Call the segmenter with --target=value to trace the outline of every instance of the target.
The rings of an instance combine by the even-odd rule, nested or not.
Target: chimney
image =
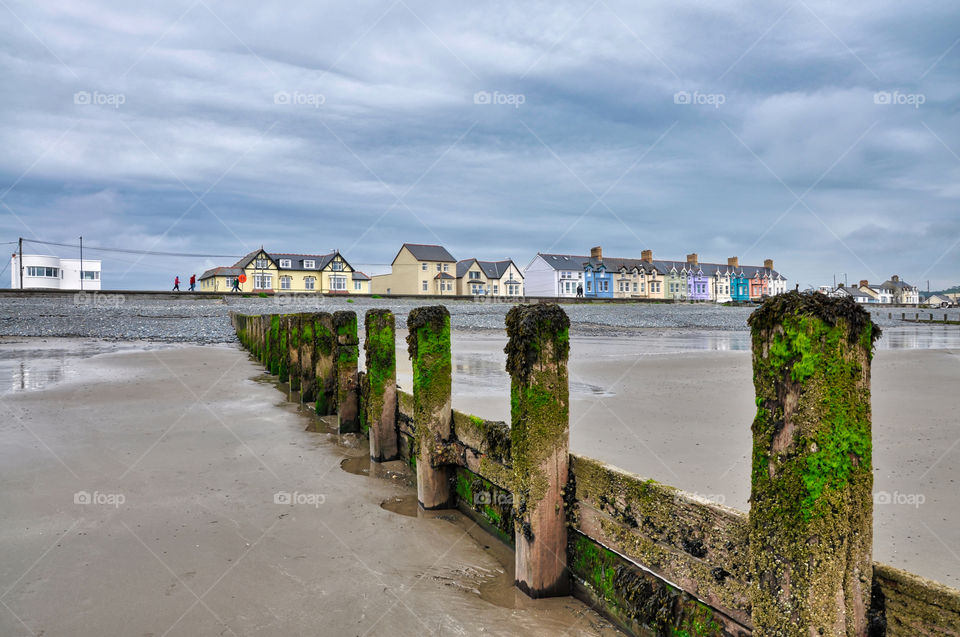
[[[862,280],[859,282],[859,286],[862,287],[867,287],[870,285],[869,284],[868,280]]]
[[[891,278],[892,282],[896,283],[897,282],[901,281],[900,280],[898,275],[893,275]]]
[[[772,270],[774,267],[774,261],[771,259],[766,259],[764,262],[764,268]]]
[[[693,254],[688,254],[686,258],[687,263],[690,264],[697,265],[698,263],[698,257],[697,253],[691,253]]]
[[[590,254],[591,258],[602,262],[602,249],[600,245],[595,247],[591,248]]]
[[[641,254],[641,260],[647,263],[652,263],[653,259],[653,254],[652,250],[643,250]]]
[[[732,257],[728,258],[728,267],[734,268],[735,269],[739,267],[739,261],[738,257]]]

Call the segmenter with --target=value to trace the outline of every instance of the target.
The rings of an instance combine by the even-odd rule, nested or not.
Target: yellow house
[[[510,259],[499,261],[480,261],[476,259],[458,261],[456,270],[457,282],[457,295],[478,296],[484,295],[524,297],[524,278],[518,267]]]
[[[281,253],[268,253],[262,248],[245,256],[233,266],[212,268],[200,276],[200,291],[227,292],[233,290],[235,280],[245,279],[238,284],[240,290],[247,293],[270,292],[288,292],[356,294],[370,294],[369,277],[357,271],[337,252],[320,255]]]
[[[404,243],[391,264],[391,273],[372,276],[371,291],[377,294],[434,295],[448,295],[452,296],[456,294],[456,261],[446,249],[438,245]]]

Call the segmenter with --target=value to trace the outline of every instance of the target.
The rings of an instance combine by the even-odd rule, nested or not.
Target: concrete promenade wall
[[[565,562],[572,594],[590,603],[632,635],[811,635],[808,620],[762,620],[781,622],[774,627],[755,627],[754,606],[759,580],[768,576],[757,571],[758,560],[751,557],[751,549],[762,552],[750,515],[571,452],[567,480],[555,505],[566,524],[566,544],[557,551]],[[530,493],[516,494],[518,479],[517,449],[530,449],[530,441],[505,423],[489,421],[451,409],[450,432],[443,438],[423,438],[415,423],[416,396],[400,390],[396,392],[396,447],[400,458],[415,467],[419,458],[426,458],[433,468],[446,467],[452,496],[447,506],[457,508],[513,548],[519,541],[536,542],[539,537],[523,526]],[[873,563],[865,629],[835,628],[817,634],[960,636],[960,592],[881,563]],[[231,314],[240,342],[272,369],[290,368],[270,357],[284,354],[270,340],[287,342],[273,327],[298,324],[278,317]],[[302,354],[311,347],[300,330],[300,360],[319,360],[323,353]],[[318,372],[300,372],[336,387],[328,365]],[[323,312],[309,315],[316,325],[323,324]],[[421,439],[432,446],[429,454],[420,453]],[[418,390],[430,390],[422,378]],[[797,378],[787,365],[787,377]],[[361,373],[358,383],[370,382]],[[378,403],[376,413],[387,413]],[[370,395],[367,387],[359,395]]]

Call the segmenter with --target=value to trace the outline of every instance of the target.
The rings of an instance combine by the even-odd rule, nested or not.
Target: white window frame
[[[288,268],[288,269],[292,267],[292,260],[288,259],[280,259],[279,262],[279,267],[284,268]]]
[[[331,269],[338,272],[343,270],[343,262],[339,261],[332,261],[331,264]]]
[[[288,290],[292,289],[292,276],[280,276],[279,279],[280,285],[280,289],[284,290]]]
[[[304,269],[315,269],[316,265],[316,264],[315,260],[304,260]]]
[[[272,290],[272,274],[264,274],[258,273],[254,275],[255,283],[255,289],[260,290]]]
[[[330,289],[333,291],[347,291],[346,281],[346,277],[338,276],[336,277],[330,277]]]
[[[423,264],[422,262],[422,271],[427,271],[428,269],[428,263],[424,262]]]
[[[422,291],[425,292],[429,291],[429,286],[428,281],[424,280],[423,282],[422,280]]]
[[[265,269],[269,268],[269,263],[270,263],[268,259],[256,259],[255,264],[255,269]]]
[[[309,276],[304,278],[304,284],[306,290],[316,290],[316,277]]]

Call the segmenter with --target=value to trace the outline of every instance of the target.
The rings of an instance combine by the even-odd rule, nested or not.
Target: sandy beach
[[[3,479],[0,532],[0,635],[476,635],[611,635],[617,632],[581,602],[568,598],[531,602],[513,588],[509,551],[454,512],[417,518],[415,492],[395,462],[377,480],[341,470],[343,460],[362,473],[368,451],[330,434],[304,431],[317,420],[297,410],[238,346],[162,346],[143,351],[143,345],[29,340],[0,345],[0,369],[9,384],[0,402],[5,416],[0,432]]]
[[[5,471],[0,503],[5,513],[0,529],[0,634],[152,635],[263,634],[380,634],[615,635],[608,623],[572,597],[532,602],[512,588],[511,552],[455,512],[417,517],[409,475],[395,462],[367,478],[366,448],[339,436],[292,403],[238,345],[203,346],[64,339],[8,339],[0,345],[0,377],[5,378],[0,453]],[[571,366],[571,449],[739,509],[748,509],[750,428],[754,410],[750,358],[742,335],[690,335],[641,333],[636,338],[573,336]],[[883,349],[878,350],[873,367],[875,486],[875,558],[960,588],[958,469],[960,465],[959,364],[955,349]],[[508,378],[503,370],[504,335],[493,331],[454,332],[454,407],[492,419],[508,419]],[[409,388],[409,362],[400,355],[400,384]]]

